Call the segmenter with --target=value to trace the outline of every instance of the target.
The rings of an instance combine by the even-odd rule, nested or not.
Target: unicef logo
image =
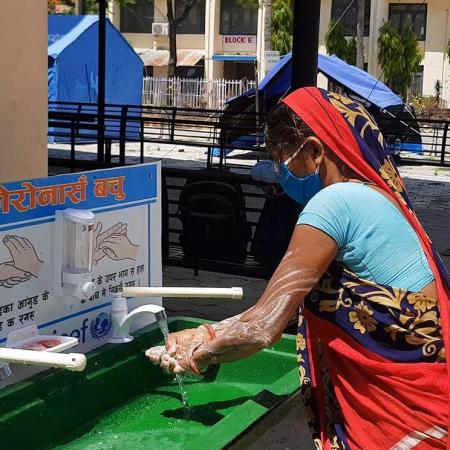
[[[91,333],[92,337],[96,339],[100,339],[106,336],[110,331],[112,326],[111,315],[103,312],[102,311],[96,318],[91,321],[90,328]]]

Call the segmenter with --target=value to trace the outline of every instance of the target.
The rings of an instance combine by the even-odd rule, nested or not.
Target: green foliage
[[[48,12],[48,14],[54,14],[58,13],[69,14],[74,14],[75,10],[75,1],[73,0],[47,0]]]
[[[447,51],[447,56],[450,64],[450,38],[447,45],[446,53]]]
[[[291,0],[273,0],[272,7],[272,32],[271,41],[273,50],[278,51],[283,55],[291,51],[292,45],[293,13],[292,2]]]
[[[412,81],[411,75],[418,71],[422,56],[415,34],[410,23],[406,24],[400,32],[388,21],[379,29],[378,46],[379,48],[378,61],[383,71],[385,80],[389,87],[400,95],[405,98],[409,87]]]
[[[325,42],[328,55],[335,55],[350,64],[355,65],[356,63],[356,54],[357,50],[355,37],[349,40],[345,39],[345,30],[343,25],[332,20],[329,25],[328,32],[325,37]]]
[[[82,14],[98,14],[99,9],[98,0],[83,0],[81,1],[82,7]],[[114,0],[121,6],[123,6],[129,4],[135,4],[136,0]]]
[[[99,10],[98,4],[98,0],[83,0],[82,3],[82,14],[98,14]]]
[[[249,8],[254,9],[258,7],[258,0],[236,0],[236,3],[241,6],[245,8]]]

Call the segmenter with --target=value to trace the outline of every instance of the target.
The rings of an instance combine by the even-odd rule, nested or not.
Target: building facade
[[[442,98],[450,104],[450,67],[445,49],[450,38],[450,0],[430,0],[426,1],[408,0],[395,1],[383,0],[366,0],[365,27],[364,39],[365,57],[368,72],[377,77],[382,77],[382,72],[378,64],[378,49],[377,42],[379,29],[388,19],[395,26],[400,28],[407,20],[411,21],[424,57],[418,73],[413,75],[412,94],[425,95],[429,96],[434,95],[434,87],[438,79],[442,87]],[[325,38],[330,20],[339,19],[352,0],[322,0],[320,31],[320,53],[326,53]],[[349,35],[356,35],[356,0],[353,5],[341,19]]]
[[[184,77],[202,77],[208,79],[224,78],[229,79],[255,79],[255,62],[263,49],[258,40],[258,29],[262,27],[262,6],[245,7],[235,0],[198,0],[187,15],[184,21],[177,25],[178,75]],[[116,2],[110,2],[109,8],[111,20],[133,46],[143,59],[149,75],[164,77],[167,72],[169,40],[168,36],[166,0],[137,0],[134,5],[121,6]],[[181,15],[184,8],[184,0],[174,0],[175,16]]]
[[[256,8],[244,7],[239,0],[198,0],[184,21],[177,27],[178,75],[185,77],[193,77],[237,79],[245,77],[250,80],[255,78],[255,61],[257,59],[259,79],[263,78],[267,70],[263,41],[264,27],[265,1],[258,1]],[[436,80],[440,81],[442,88],[442,98],[450,103],[450,67],[445,51],[450,35],[450,0],[366,0],[364,42],[366,67],[370,74],[383,78],[378,62],[378,30],[385,21],[389,20],[399,29],[405,21],[411,20],[424,56],[419,72],[414,74],[412,90],[413,94],[433,95]],[[148,74],[164,77],[167,71],[169,40],[167,35],[166,0],[136,0],[135,5],[119,6],[117,2],[109,0],[109,15],[111,20],[138,52],[146,64]],[[321,0],[320,38],[319,51],[326,54],[325,37],[331,20],[341,19],[350,37],[356,35],[356,0]],[[174,0],[175,15],[181,14],[185,0]],[[76,7],[82,14],[81,0],[77,0]],[[322,78],[318,83],[326,87]]]

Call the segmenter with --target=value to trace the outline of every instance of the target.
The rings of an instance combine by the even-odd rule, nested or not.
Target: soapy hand
[[[146,355],[154,365],[160,365],[161,369],[166,373],[181,374],[187,372],[193,372],[190,363],[190,358],[195,348],[211,340],[211,338],[206,328],[202,326],[194,329],[189,329],[174,333],[169,334],[165,347],[163,346],[152,347],[146,351]]]

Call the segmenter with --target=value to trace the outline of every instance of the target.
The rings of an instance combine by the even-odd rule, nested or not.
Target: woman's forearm
[[[202,367],[206,365],[232,361],[247,357],[273,344],[279,340],[284,330],[289,323],[298,313],[298,309],[304,298],[318,280],[319,274],[316,269],[298,269],[299,265],[298,256],[293,252],[288,252],[271,279],[263,294],[256,304],[244,312],[226,320],[214,325],[216,337],[198,348],[195,353],[194,360]]]
[[[297,265],[299,261],[300,256],[291,251],[287,253],[283,259],[267,285],[265,290],[257,303],[243,312],[212,325],[217,335],[227,330],[229,326],[242,319],[245,321],[251,320],[253,316],[261,316],[271,311],[263,311],[268,304],[271,309],[273,302],[276,306],[277,299],[282,296],[288,295],[299,294],[304,298],[317,281],[319,277],[318,271],[314,269],[299,270]],[[292,317],[288,319],[288,323],[297,316],[295,312]]]
[[[234,318],[233,322],[222,328],[212,340],[203,344],[195,351],[193,356],[195,364],[200,368],[208,365],[229,362],[248,357],[276,343],[281,337],[284,330],[293,317],[298,313],[299,298],[286,295],[278,299],[276,307],[269,307],[268,303],[259,307],[255,306],[252,312],[247,311]]]

